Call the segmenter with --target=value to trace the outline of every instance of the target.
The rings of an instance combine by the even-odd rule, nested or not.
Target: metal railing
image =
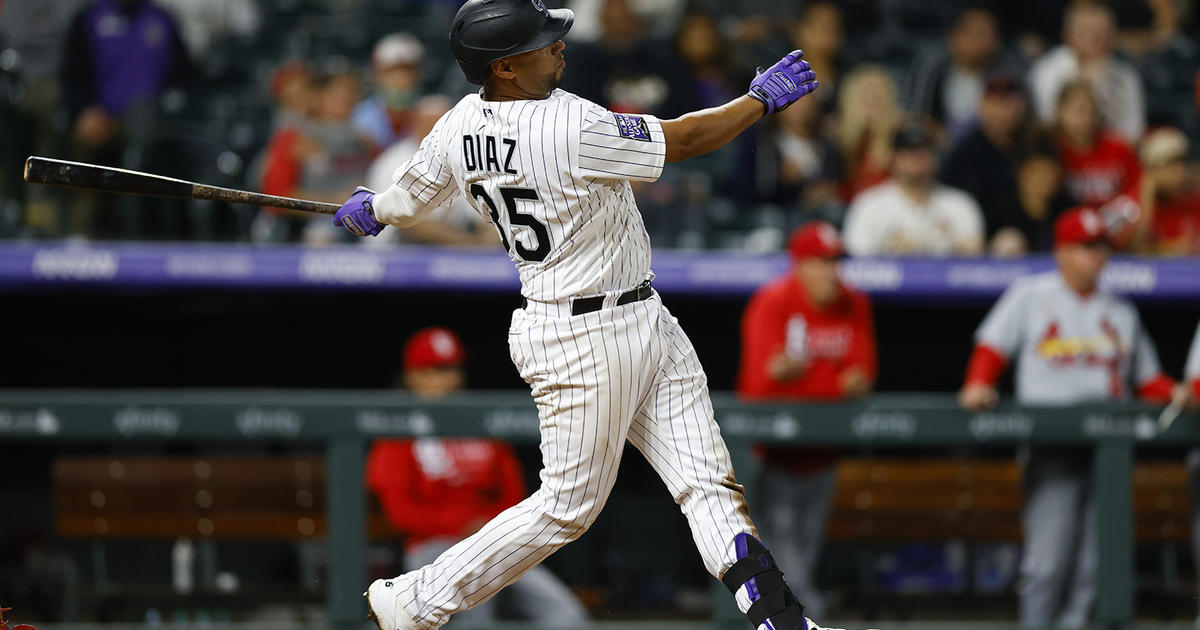
[[[128,390],[112,391],[0,390],[0,441],[120,443],[130,441],[292,441],[325,444],[328,493],[328,613],[331,629],[348,630],[362,628],[366,538],[366,497],[362,481],[367,442],[385,436],[484,436],[520,443],[535,443],[539,440],[537,411],[526,392],[471,392],[435,402],[420,400],[403,393],[372,391],[332,391]],[[1200,426],[1184,417],[1164,432],[1158,430],[1153,409],[1134,403],[1081,405],[1073,407],[1018,407],[1008,403],[989,413],[970,414],[958,409],[950,395],[878,395],[861,402],[841,404],[745,404],[726,394],[714,394],[713,405],[738,471],[753,471],[749,450],[753,442],[836,445],[852,448],[897,448],[938,446],[987,447],[1039,444],[1073,445],[1094,450],[1094,489],[1099,520],[1099,556],[1096,628],[1129,629],[1134,619],[1134,553],[1131,472],[1138,444],[1188,446],[1200,444]],[[744,622],[723,588],[714,583],[714,623]]]

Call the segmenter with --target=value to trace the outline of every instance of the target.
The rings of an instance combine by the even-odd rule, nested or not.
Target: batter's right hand
[[[800,50],[795,50],[784,57],[765,71],[760,70],[751,82],[748,95],[764,104],[766,115],[780,111],[815,90],[819,85],[809,63],[801,59],[804,53]]]
[[[386,225],[378,222],[373,213],[373,201],[375,192],[367,188],[359,186],[334,215],[334,225],[343,227],[358,236],[377,235]]]
[[[959,394],[958,399],[960,406],[969,411],[974,412],[981,412],[992,408],[998,403],[998,392],[994,386],[980,383],[973,383],[963,387]]]

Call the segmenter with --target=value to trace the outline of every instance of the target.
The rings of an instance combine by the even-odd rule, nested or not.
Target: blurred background
[[[298,426],[335,408],[363,439],[379,433],[507,436],[466,413],[430,412],[432,427],[412,423],[412,410],[444,394],[477,411],[528,404],[528,392],[509,360],[505,331],[520,295],[492,226],[459,200],[416,229],[357,241],[322,217],[213,202],[125,197],[25,185],[23,159],[36,155],[121,166],[210,184],[339,203],[362,183],[381,191],[442,113],[469,91],[445,40],[457,0],[0,0],[0,311],[8,332],[0,348],[0,605],[14,608],[4,619],[48,628],[63,624],[327,624],[331,598],[326,515],[330,497],[325,433],[308,435]],[[821,453],[738,445],[751,504],[790,507],[773,534],[790,552],[810,607],[833,620],[892,620],[888,627],[1005,627],[1018,623],[1024,470],[1015,439],[992,446],[905,438],[906,422],[970,417],[956,407],[979,324],[1014,278],[1054,268],[1054,220],[1071,207],[1088,205],[1102,216],[1114,255],[1100,285],[1133,301],[1165,375],[1186,382],[1184,366],[1200,313],[1200,8],[1196,0],[742,0],[575,0],[576,23],[567,40],[565,89],[617,111],[673,117],[741,95],[756,68],[800,47],[822,82],[819,91],[707,156],[666,166],[659,181],[634,187],[654,247],[658,289],[697,345],[724,423],[753,397],[793,406],[802,423],[808,399],[832,406],[820,421],[837,424]],[[606,511],[589,534],[545,562],[565,596],[544,620],[514,598],[481,622],[708,624],[720,611],[681,515],[640,457],[631,450]],[[790,235],[814,225],[829,225],[845,244],[840,277],[867,301],[860,383],[835,391],[753,392],[747,384],[752,342],[742,321],[752,294],[822,253],[788,247]],[[1130,474],[1130,614],[1142,624],[1193,625],[1198,590],[1186,435],[1140,446]],[[411,516],[454,493],[442,487],[390,504],[387,472],[372,478],[365,469],[366,570],[373,578],[398,574],[440,534],[458,534],[491,506],[437,532]],[[508,485],[482,492],[515,497],[536,487],[540,456],[534,434],[485,444]],[[380,465],[381,442],[350,462],[418,472],[455,459],[456,442],[399,440],[397,461]],[[405,419],[377,430],[339,390],[354,390]],[[890,223],[905,205],[935,207],[944,218],[921,225]],[[365,317],[380,322],[369,340],[346,331],[338,322]],[[337,400],[253,396],[280,389],[328,392]],[[237,399],[211,417],[187,405]],[[1067,412],[1075,447],[1091,444]],[[70,408],[77,389],[103,398]],[[230,430],[188,433],[213,418]],[[869,431],[893,431],[901,437],[879,444]]]

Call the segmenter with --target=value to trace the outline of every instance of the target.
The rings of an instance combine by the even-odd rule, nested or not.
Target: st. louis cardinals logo
[[[1119,332],[1106,318],[1100,322],[1101,334],[1086,336],[1064,337],[1060,335],[1058,322],[1052,322],[1043,335],[1036,352],[1042,357],[1061,367],[1069,366],[1102,367],[1107,370],[1112,396],[1123,396],[1124,386],[1119,367],[1130,348],[1122,340]]]
[[[0,607],[0,630],[9,630],[8,623],[4,618],[4,613],[13,610],[10,608]],[[23,624],[20,624],[12,626],[11,630],[36,630],[33,625]]]

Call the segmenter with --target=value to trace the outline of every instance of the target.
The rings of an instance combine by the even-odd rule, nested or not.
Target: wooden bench
[[[322,456],[257,456],[185,457],[123,456],[62,456],[55,461],[53,469],[57,532],[66,538],[175,538],[180,536],[223,539],[305,540],[322,538],[326,531],[326,484]],[[828,526],[828,539],[836,541],[882,543],[946,541],[954,538],[983,541],[1020,542],[1021,477],[1014,460],[967,458],[845,458],[838,464],[836,493]],[[1187,542],[1191,531],[1191,506],[1186,469],[1181,461],[1138,461],[1134,471],[1136,533],[1139,542]],[[375,501],[369,501],[368,529],[371,539],[396,539],[400,534],[390,527]]]
[[[299,540],[324,538],[326,531],[326,473],[322,456],[257,456],[187,457],[121,455],[117,456],[63,456],[56,459],[53,468],[56,531],[61,537],[111,539],[194,537],[220,539]],[[368,517],[369,534],[373,539],[398,538],[400,534],[390,527],[374,501]]]
[[[955,539],[1002,542],[1021,542],[1021,482],[1019,468],[1012,459],[939,458],[849,458],[838,462],[837,487],[827,531],[828,540],[864,543],[937,542]],[[1134,468],[1134,513],[1137,541],[1187,543],[1191,532],[1191,505],[1186,468],[1182,461],[1140,460]]]

